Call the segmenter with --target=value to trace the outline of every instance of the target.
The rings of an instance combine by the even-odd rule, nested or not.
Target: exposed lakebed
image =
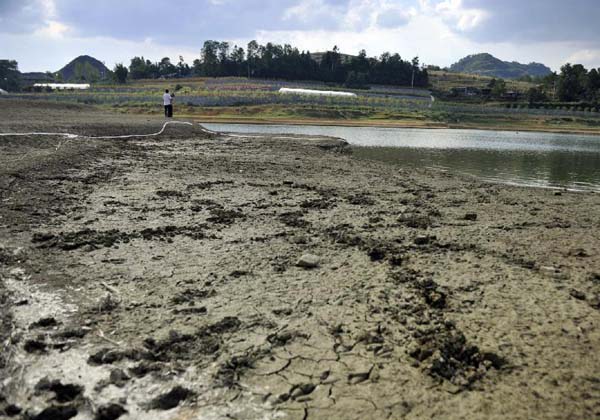
[[[415,129],[360,127],[228,124],[204,124],[208,128],[216,131],[270,134],[274,133],[333,136],[345,139],[354,147],[356,157],[380,160],[406,167],[423,167],[473,175],[483,180],[509,184],[600,192],[600,136],[527,132],[485,131],[481,130]]]

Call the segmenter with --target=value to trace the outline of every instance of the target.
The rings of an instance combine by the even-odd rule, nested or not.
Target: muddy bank
[[[600,332],[600,257],[596,249],[600,234],[599,196],[491,185],[446,174],[404,170],[377,163],[354,160],[343,143],[328,139],[234,138],[178,128],[159,138],[119,141],[73,141],[61,144],[61,139],[0,138],[0,195],[1,279],[11,298],[1,300],[4,354],[11,354],[3,371],[0,410],[16,418],[123,418],[293,418],[593,418],[600,415]],[[125,125],[153,133],[163,122],[101,113],[89,108],[56,111],[39,104],[26,104],[31,120],[0,121],[0,130],[56,128],[94,134],[119,133]]]

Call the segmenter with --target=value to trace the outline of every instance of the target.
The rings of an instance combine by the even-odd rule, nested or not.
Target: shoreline
[[[226,118],[207,118],[184,114],[185,118],[189,118],[199,123],[262,125],[320,126],[339,127],[391,128],[404,129],[413,129],[436,130],[442,129],[455,130],[490,131],[517,132],[546,133],[572,135],[583,135],[596,137],[600,137],[600,130],[591,130],[579,129],[571,130],[522,128],[490,127],[472,126],[468,125],[440,124],[432,124],[426,123],[422,125],[409,123],[405,124],[396,122],[385,123],[374,121],[370,122],[358,121],[322,120],[316,119],[297,120],[287,119],[248,119]]]

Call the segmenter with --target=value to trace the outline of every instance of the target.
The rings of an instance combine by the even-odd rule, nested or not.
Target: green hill
[[[56,73],[58,78],[59,78],[66,82],[68,81],[73,82],[93,82],[107,78],[109,74],[109,69],[100,61],[90,56],[84,55],[76,58],[69,63]]]
[[[460,73],[475,74],[485,76],[497,77],[509,79],[516,79],[525,76],[530,76],[534,77],[541,76],[545,76],[551,73],[551,69],[544,65],[539,63],[522,64],[517,62],[511,62],[503,61],[487,53],[469,55],[450,67],[450,71]]]

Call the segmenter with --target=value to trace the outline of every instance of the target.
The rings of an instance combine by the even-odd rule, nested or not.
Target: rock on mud
[[[299,260],[297,261],[296,266],[307,269],[311,269],[316,268],[320,265],[320,260],[318,256],[311,254],[306,254],[301,256]]]

